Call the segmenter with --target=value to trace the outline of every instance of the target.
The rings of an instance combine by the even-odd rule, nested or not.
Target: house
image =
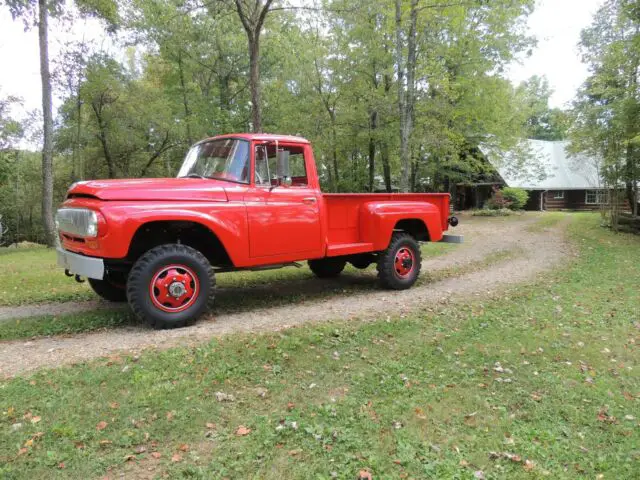
[[[487,160],[495,170],[495,175],[488,181],[484,179],[476,179],[472,182],[458,184],[455,192],[459,209],[482,208],[494,189],[505,186],[521,188],[529,191],[529,200],[526,206],[527,210],[595,210],[608,203],[609,191],[602,187],[603,183],[598,171],[598,160],[583,154],[569,155],[567,141],[556,141],[527,140],[525,145],[529,159],[523,163],[515,161],[515,154],[509,152],[499,157],[494,153],[484,150]],[[534,174],[525,171],[524,167],[517,166],[534,163],[538,171]]]

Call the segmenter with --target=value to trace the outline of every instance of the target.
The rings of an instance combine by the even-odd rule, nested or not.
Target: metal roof
[[[509,167],[509,153],[505,154],[504,161],[492,160],[493,155],[488,155],[488,159],[497,170],[508,186],[532,190],[571,190],[596,189],[602,187],[602,182],[598,173],[597,160],[584,154],[573,154],[569,156],[567,149],[569,142],[563,141],[526,140],[532,160],[540,166],[546,175],[544,179],[523,175]]]

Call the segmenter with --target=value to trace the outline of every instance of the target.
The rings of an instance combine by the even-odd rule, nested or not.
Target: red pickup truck
[[[418,241],[459,241],[459,237],[442,235],[449,225],[457,224],[455,217],[449,218],[449,194],[325,194],[321,192],[312,149],[308,141],[300,137],[260,134],[235,134],[214,137],[195,144],[188,152],[177,178],[85,181],[73,184],[56,216],[59,243],[58,262],[69,276],[86,277],[95,292],[109,301],[128,301],[135,314],[157,328],[182,326],[194,321],[212,305],[215,292],[215,274],[219,272],[275,268],[292,265],[304,259],[317,277],[339,276],[347,262],[361,270],[376,262],[381,285],[393,289],[406,289],[415,283],[421,269],[421,256]]]

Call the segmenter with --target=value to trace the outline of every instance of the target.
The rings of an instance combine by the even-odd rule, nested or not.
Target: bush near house
[[[522,210],[528,201],[529,195],[527,191],[519,188],[508,187],[504,187],[501,192],[503,196],[510,204],[508,208],[512,210]]]
[[[522,210],[526,204],[528,199],[528,193],[524,190],[517,188],[505,187],[502,189],[496,189],[490,199],[486,203],[485,208],[492,210],[502,210],[506,209],[515,210]]]

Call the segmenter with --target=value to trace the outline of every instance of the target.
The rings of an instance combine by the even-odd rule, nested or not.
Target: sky
[[[538,0],[536,9],[529,19],[529,33],[537,38],[538,44],[531,57],[522,60],[521,64],[512,64],[507,76],[516,84],[534,75],[546,75],[554,92],[550,102],[551,106],[562,108],[567,106],[574,96],[578,87],[582,84],[588,74],[586,65],[581,63],[577,45],[580,39],[580,31],[590,25],[593,15],[605,0]]]
[[[546,75],[554,92],[551,101],[551,107],[565,107],[587,75],[587,69],[580,61],[577,46],[581,29],[589,25],[593,14],[605,0],[538,0],[536,10],[529,20],[529,33],[538,39],[538,45],[531,57],[521,59],[520,63],[512,64],[508,70],[508,77],[516,84],[534,75]],[[21,21],[14,21],[6,8],[0,7],[0,92],[1,96],[14,95],[22,98],[24,110],[40,109],[41,99],[37,29],[32,29],[26,32]],[[63,42],[71,40],[89,40],[102,45],[110,44],[103,34],[98,22],[93,20],[75,22],[71,27],[52,23],[50,34],[50,57],[54,58],[59,51]],[[59,105],[59,99],[55,99],[55,106]]]

